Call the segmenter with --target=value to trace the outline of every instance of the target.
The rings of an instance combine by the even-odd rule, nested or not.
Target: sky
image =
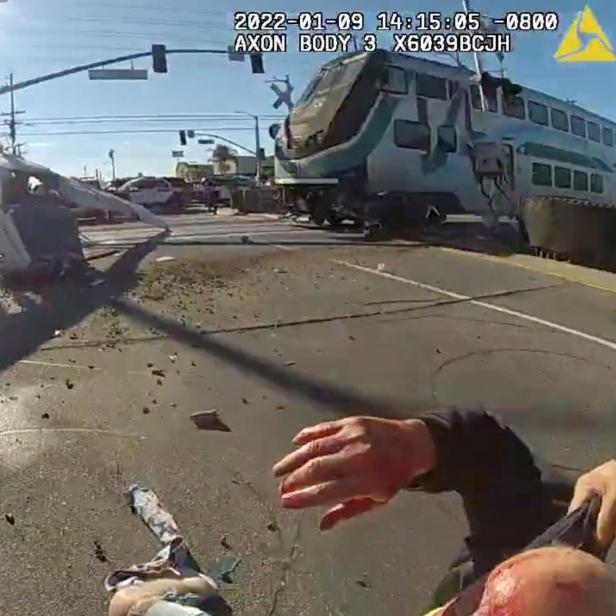
[[[270,124],[281,121],[285,107],[277,111],[272,107],[276,98],[267,80],[290,76],[295,101],[319,67],[336,54],[297,52],[297,28],[288,28],[289,52],[265,55],[265,75],[252,75],[249,63],[230,62],[225,55],[169,55],[169,74],[149,74],[148,81],[90,81],[86,72],[43,83],[15,92],[17,109],[26,113],[19,114],[18,141],[25,144],[26,158],[73,176],[94,175],[96,169],[107,179],[112,175],[108,152],[114,149],[118,176],[147,175],[173,175],[177,161],[171,151],[183,149],[187,162],[208,162],[212,146],[194,144],[181,148],[178,135],[180,128],[210,133],[229,139],[250,150],[255,150],[254,119],[234,112],[241,111],[261,116],[261,145],[271,154],[274,145],[266,130]],[[202,0],[4,0],[0,4],[0,82],[12,71],[16,82],[75,66],[134,52],[148,51],[152,44],[164,44],[171,48],[225,49],[234,39],[234,11],[283,11],[295,16],[299,3],[288,1],[232,0],[224,3]],[[616,120],[616,63],[577,64],[557,62],[552,58],[566,29],[584,6],[583,0],[470,0],[472,9],[497,18],[509,11],[557,11],[561,20],[558,32],[514,33],[514,50],[504,61],[507,76],[516,82],[562,98],[573,99],[589,110]],[[409,16],[421,11],[440,11],[445,17],[462,9],[462,0],[420,0],[413,2],[380,0],[377,11],[396,11]],[[612,0],[591,0],[589,5],[610,41],[616,46],[616,3]],[[336,11],[362,11],[365,16],[365,33],[375,32],[376,4],[367,0],[337,0]],[[330,0],[303,0],[301,11],[322,11],[327,18],[335,15]],[[10,110],[9,95],[0,95],[0,114]],[[494,56],[483,58],[487,70],[500,68]],[[135,61],[134,68],[151,69],[150,58]],[[392,39],[381,33],[379,45],[389,47]],[[447,56],[425,56],[451,63]],[[472,57],[461,57],[472,68]],[[126,62],[116,68],[131,68]]]

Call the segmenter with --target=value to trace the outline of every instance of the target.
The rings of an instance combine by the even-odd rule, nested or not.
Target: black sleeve
[[[453,411],[429,413],[419,417],[427,425],[436,445],[437,463],[433,471],[415,481],[410,488],[434,493],[454,491],[461,495],[471,534],[466,540],[467,550],[480,569],[486,570],[510,554],[522,549],[538,535],[565,514],[573,493],[574,481],[561,475],[537,458],[523,441],[510,429],[485,411]]]

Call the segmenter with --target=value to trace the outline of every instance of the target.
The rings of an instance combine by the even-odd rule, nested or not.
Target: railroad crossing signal
[[[273,104],[273,108],[278,109],[284,103],[288,108],[290,112],[293,108],[293,104],[291,96],[294,89],[289,81],[285,81],[286,86],[286,90],[283,91],[276,83],[272,83],[270,87],[273,92],[278,96],[277,100]]]

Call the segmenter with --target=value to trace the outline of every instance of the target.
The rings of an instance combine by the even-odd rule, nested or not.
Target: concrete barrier
[[[599,207],[581,201],[550,197],[529,199],[522,207],[522,218],[526,226],[531,246],[568,256],[574,262],[597,267],[613,266],[616,255],[616,207]]]
[[[231,204],[233,208],[243,213],[275,213],[280,214],[284,212],[284,206],[282,198],[282,190],[276,187],[261,187],[259,188],[239,188],[231,190]]]

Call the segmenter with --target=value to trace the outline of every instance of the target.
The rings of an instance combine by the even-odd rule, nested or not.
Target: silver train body
[[[327,63],[316,75],[276,135],[276,183],[285,188],[288,200],[310,212],[317,222],[347,217],[362,220],[365,202],[385,197],[384,203],[395,203],[407,218],[419,221],[436,208],[442,216],[459,213],[475,213],[492,222],[499,217],[524,218],[525,205],[534,199],[555,203],[560,200],[579,208],[593,206],[613,210],[616,200],[616,124],[571,103],[522,86],[514,96],[503,87],[480,89],[475,74],[468,69],[383,50],[368,53],[347,54]],[[485,98],[486,110],[481,105],[482,92]]]

